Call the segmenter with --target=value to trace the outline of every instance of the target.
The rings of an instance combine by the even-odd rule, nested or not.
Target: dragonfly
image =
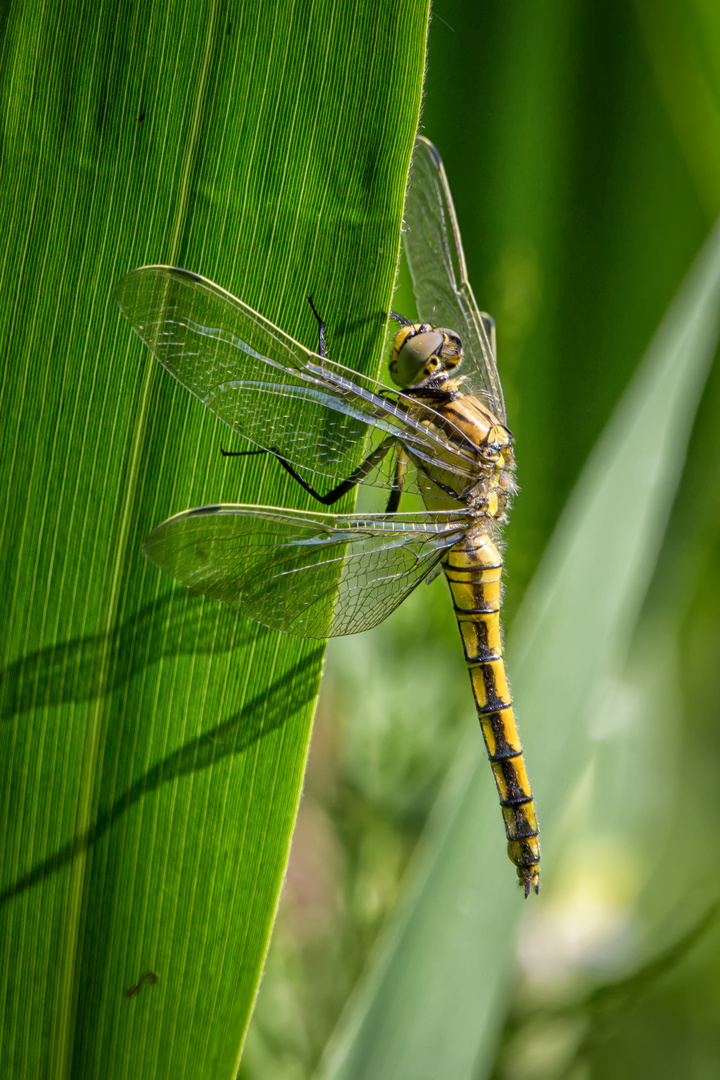
[[[457,219],[444,167],[434,145],[420,135],[416,140],[405,205],[403,241],[411,273],[420,322],[389,312],[397,327],[388,361],[392,388],[349,369],[327,355],[324,324],[308,297],[318,324],[318,352],[311,351],[223,288],[191,271],[169,266],[147,266],[129,272],[115,290],[122,313],[158,361],[225,424],[270,456],[321,505],[330,508],[360,483],[387,491],[384,513],[331,513],[244,504],[215,504],[179,512],[155,528],[142,545],[147,559],[191,589],[222,602],[270,628],[314,639],[351,634],[379,625],[423,580],[442,570],[448,582],[482,733],[500,798],[509,854],[526,897],[540,886],[540,846],[538,825],[506,675],[500,619],[502,558],[497,542],[515,490],[513,445],[496,365],[496,341],[494,320],[478,309],[468,278]],[[402,498],[411,494],[420,495],[423,511],[401,512]]]

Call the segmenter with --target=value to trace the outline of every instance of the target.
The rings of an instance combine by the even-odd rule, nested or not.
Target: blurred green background
[[[436,143],[446,163],[476,297],[498,323],[499,366],[516,445],[520,491],[507,533],[505,624],[510,626],[570,491],[720,210],[720,11],[709,2],[476,3],[440,0],[433,5],[422,131]],[[657,565],[623,664],[591,724],[592,762],[569,799],[562,857],[549,867],[540,899],[527,902],[490,1073],[498,1079],[715,1076],[720,1055],[720,938],[711,907],[720,894],[718,868],[720,582],[720,381],[715,364],[707,381]],[[311,1076],[364,968],[381,927],[402,893],[405,870],[462,735],[476,722],[444,582],[420,589],[376,632],[331,644],[285,891],[240,1075],[294,1080]],[[395,309],[413,311],[407,276],[402,272]]]

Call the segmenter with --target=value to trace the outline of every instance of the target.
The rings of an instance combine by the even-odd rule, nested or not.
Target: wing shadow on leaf
[[[291,682],[295,690],[293,716],[315,697],[319,678],[319,664],[325,651],[323,646],[317,648],[277,679],[265,690],[249,701],[245,707],[231,717],[193,739],[155,765],[142,776],[107,809],[101,812],[93,826],[37,865],[0,894],[0,906],[55,873],[96,842],[135,804],[146,795],[183,776],[200,772],[213,766],[225,758],[242,754],[252,745],[291,719],[287,712],[288,686]]]
[[[146,668],[163,659],[174,656],[226,652],[272,632],[247,620],[238,620],[237,615],[179,588],[175,589],[132,614],[108,635],[87,636],[57,643],[24,656],[0,671],[3,699],[0,709],[0,720],[8,720],[43,703],[43,707],[94,699],[112,693]],[[108,655],[112,658],[109,672],[103,659]],[[208,617],[211,608],[215,618]]]

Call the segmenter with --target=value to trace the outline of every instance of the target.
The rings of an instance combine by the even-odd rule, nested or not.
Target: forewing
[[[416,140],[405,207],[405,229],[403,237],[420,317],[425,321],[455,330],[463,340],[465,359],[458,373],[466,376],[464,389],[483,399],[500,421],[505,422],[505,409],[501,385],[497,373],[491,320],[480,313],[469,283],[462,244],[451,194],[442,161],[435,147],[420,135]]]
[[[370,515],[315,514],[255,506],[226,504],[200,508],[175,515],[153,530],[143,545],[144,554],[155,564],[193,590],[223,602],[264,625],[303,637],[323,638],[361,632],[383,621],[437,564],[443,552],[461,537],[470,520],[465,513]]]
[[[116,292],[120,307],[140,337],[169,372],[237,433],[295,464],[306,474],[311,472],[336,482],[348,476],[371,446],[388,437],[401,438],[421,460],[431,462],[448,447],[448,439],[408,415],[401,403],[383,397],[384,387],[326,359],[321,359],[227,292],[201,276],[178,268],[155,266],[132,271],[119,282]],[[461,453],[443,454],[448,472],[472,477],[472,462]],[[386,487],[392,480],[386,469],[369,477],[367,482]]]

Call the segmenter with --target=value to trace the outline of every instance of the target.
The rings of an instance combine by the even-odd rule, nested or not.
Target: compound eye
[[[394,378],[398,385],[408,387],[427,375],[426,369],[431,357],[441,348],[444,340],[443,335],[435,331],[427,331],[416,334],[405,341],[398,353],[395,368]]]

